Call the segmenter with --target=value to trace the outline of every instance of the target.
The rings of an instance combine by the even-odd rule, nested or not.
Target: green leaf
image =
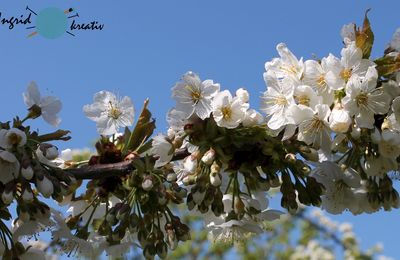
[[[356,46],[362,50],[363,56],[366,59],[370,57],[371,52],[374,40],[374,35],[371,29],[370,23],[368,18],[367,15],[370,10],[369,8],[365,13],[364,21],[363,24],[362,28],[358,28],[355,32],[356,36]]]
[[[123,150],[123,154],[127,154],[130,151],[138,151],[141,147],[145,145],[146,141],[150,138],[153,132],[156,127],[155,124],[155,120],[151,118],[151,112],[147,108],[149,101],[150,100],[146,99],[142,110],[138,120],[134,129],[130,135],[126,144]]]
[[[376,67],[379,76],[387,76],[396,72],[400,70],[400,55],[393,56],[391,55],[387,55],[383,57],[375,60],[374,62],[378,65]]]

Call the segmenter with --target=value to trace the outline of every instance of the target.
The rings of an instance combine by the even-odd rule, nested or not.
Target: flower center
[[[297,96],[296,99],[298,103],[299,104],[307,106],[311,105],[310,104],[310,98],[306,95],[300,95],[302,96]]]
[[[286,105],[288,103],[286,98],[281,96],[280,97],[276,97],[275,99],[275,103],[279,105]]]
[[[324,127],[324,122],[321,120],[316,116],[314,116],[309,125],[304,129],[304,133],[310,133],[315,132],[317,133],[321,131]]]
[[[199,102],[199,101],[202,97],[201,92],[198,90],[197,90],[193,87],[189,85],[186,85],[185,88],[190,91],[190,95],[191,97],[193,102],[195,103]]]
[[[230,119],[232,115],[232,111],[231,108],[226,106],[227,107],[222,107],[221,110],[222,114],[224,119]]]
[[[358,106],[363,106],[367,105],[368,101],[368,95],[364,93],[360,93],[356,98],[356,102]]]
[[[319,87],[323,87],[326,86],[327,82],[326,84],[325,76],[321,74],[319,78],[317,80],[317,84]]]
[[[122,113],[117,107],[113,106],[112,102],[110,101],[109,103],[110,107],[108,112],[108,116],[111,118],[115,119],[115,120],[119,118],[122,114]]]
[[[21,136],[16,134],[17,133],[10,133],[12,134],[8,135],[8,142],[12,145],[17,145],[21,142],[22,138]]]
[[[297,74],[297,70],[295,66],[293,65],[291,66],[280,66],[280,69],[285,72],[289,74],[293,74],[295,75]]]
[[[340,74],[341,77],[347,82],[350,78],[352,74],[352,70],[350,69],[343,69]]]

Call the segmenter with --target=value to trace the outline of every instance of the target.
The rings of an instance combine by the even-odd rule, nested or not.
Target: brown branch
[[[135,159],[116,163],[108,164],[100,164],[88,166],[84,166],[77,168],[63,170],[72,175],[77,179],[81,180],[88,179],[100,179],[115,176],[120,176],[125,175],[129,173],[135,169],[132,162],[135,160],[144,160],[143,156]],[[181,160],[185,158],[185,157],[189,155],[188,151],[185,149],[177,150],[174,155],[171,161]],[[157,159],[156,157],[153,159]]]

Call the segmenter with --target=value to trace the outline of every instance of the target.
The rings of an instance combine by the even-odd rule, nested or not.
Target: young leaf
[[[387,55],[383,57],[375,60],[374,62],[378,65],[376,67],[379,76],[387,76],[391,74],[400,70],[400,55],[392,56],[394,55]]]
[[[369,8],[365,13],[364,21],[363,24],[362,28],[358,28],[355,32],[356,36],[356,46],[361,49],[363,54],[363,58],[368,59],[370,56],[374,40],[374,35],[371,29],[370,23],[368,18],[367,15],[370,10]]]
[[[134,129],[130,135],[126,144],[123,151],[123,154],[125,154],[129,151],[136,151],[149,139],[153,132],[155,128],[155,120],[151,118],[151,113],[147,108],[149,101],[150,100],[146,99],[142,110],[138,120]]]

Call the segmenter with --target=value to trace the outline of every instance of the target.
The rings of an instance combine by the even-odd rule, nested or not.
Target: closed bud
[[[167,244],[164,242],[159,242],[156,246],[156,250],[157,254],[161,259],[165,259],[167,257],[168,249]]]
[[[6,205],[11,204],[12,200],[13,202],[14,196],[13,192],[12,190],[8,191],[4,190],[6,191],[3,191],[2,196],[1,195],[2,200]]]
[[[248,103],[249,101],[249,93],[246,89],[242,88],[238,88],[240,89],[236,90],[236,97],[240,98],[238,99],[240,100],[244,103]]]
[[[146,259],[153,259],[156,254],[156,249],[154,245],[149,244],[149,245],[146,246],[143,251],[143,254]]]
[[[153,179],[150,175],[146,175],[148,176],[145,176],[143,180],[142,185],[143,190],[148,191],[150,191],[153,187],[154,186]]]
[[[44,177],[42,180],[37,179],[36,182],[36,184],[37,188],[42,195],[47,198],[48,198],[52,195],[54,191],[54,187],[52,182],[45,176]]]
[[[188,175],[186,176],[182,179],[182,183],[186,186],[192,185],[196,183],[196,177],[192,175]]]
[[[201,192],[198,189],[197,191],[193,193],[193,199],[196,204],[200,204],[203,200],[206,194],[206,192],[205,191]]]
[[[34,174],[34,172],[31,166],[29,166],[26,168],[22,167],[21,170],[21,175],[27,180],[31,180]]]
[[[203,163],[207,165],[211,165],[214,161],[215,157],[215,150],[211,148],[203,155],[203,156],[201,160],[202,160]]]
[[[43,156],[48,160],[53,160],[57,158],[59,154],[58,148],[55,146],[51,144],[45,143],[41,143],[43,144],[40,144],[37,150],[38,157]]]
[[[140,221],[139,217],[136,213],[132,213],[130,216],[129,221],[129,228],[133,230],[139,225],[139,221]]]
[[[211,173],[210,176],[210,184],[214,186],[215,187],[219,187],[221,184],[222,183],[220,174],[218,173]]]
[[[33,193],[27,188],[26,188],[23,193],[22,195],[22,199],[26,202],[29,202],[33,200]]]
[[[219,173],[221,168],[219,164],[215,162],[211,165],[210,171],[212,172],[210,173]]]
[[[176,173],[170,173],[166,176],[168,177],[166,178],[168,182],[175,182],[177,181],[177,177]]]
[[[285,155],[285,160],[287,163],[294,164],[297,160],[295,155],[291,153],[289,153]]]

